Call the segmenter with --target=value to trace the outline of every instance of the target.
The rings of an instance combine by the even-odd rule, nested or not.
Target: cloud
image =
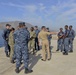
[[[36,10],[40,10],[41,11],[45,10],[46,7],[45,7],[43,3],[39,3],[38,5],[33,4],[31,5],[32,4],[29,5],[25,4],[27,5],[16,4],[11,2],[7,3],[3,3],[2,1],[1,5],[9,6],[18,8],[22,8],[28,10],[30,12],[35,12]]]
[[[30,12],[35,12],[37,9],[36,5],[22,5],[16,4],[9,2],[11,3],[2,3],[0,4],[13,7],[25,9],[29,11]]]
[[[20,8],[25,8],[25,6],[17,4],[11,3],[12,2],[7,3],[3,3],[3,1],[1,4],[6,6],[10,6]]]
[[[69,20],[74,19],[75,19],[74,15],[76,15],[76,2],[75,4],[74,0],[72,1],[70,0],[70,1],[57,4],[58,5],[53,5],[51,8],[52,14],[51,13],[50,15],[51,17],[53,13],[53,15],[56,15],[55,19],[57,24],[58,22],[59,24],[62,23],[60,24],[66,23],[64,24],[68,23],[69,25]]]
[[[23,11],[22,16],[24,17],[22,19],[35,25],[46,25],[50,27],[50,26],[54,28],[57,27],[67,24],[71,24],[69,23],[74,24],[75,24],[76,14],[76,4],[75,0],[68,0],[70,1],[66,0],[62,0],[64,1],[58,0],[58,3],[51,5],[49,5],[49,6],[43,3],[33,4],[24,5],[12,3],[11,2],[9,3],[0,3],[3,5],[14,7],[22,9]]]
[[[42,11],[46,9],[46,5],[45,7],[43,3],[39,3],[40,12],[41,11]]]
[[[37,9],[36,5],[26,5],[25,7],[28,11],[33,12],[35,12]]]

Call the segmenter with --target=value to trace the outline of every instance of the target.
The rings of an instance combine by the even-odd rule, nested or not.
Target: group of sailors
[[[44,61],[48,60],[48,62],[51,58],[51,50],[50,50],[52,35],[55,34],[56,36],[57,32],[50,32],[48,27],[47,29],[45,26],[43,26],[41,28],[41,30],[38,29],[38,26],[32,27],[31,27],[29,31],[25,24],[25,22],[21,22],[21,24],[20,22],[16,30],[14,29],[16,28],[11,27],[11,25],[10,24],[6,24],[6,29],[5,27],[3,35],[5,47],[5,53],[7,57],[10,57],[10,61],[11,63],[15,63],[16,61],[16,70],[15,68],[16,73],[19,73],[20,71],[20,69],[19,69],[22,63],[22,59],[24,63],[25,72],[26,74],[29,73],[33,72],[33,70],[29,70],[28,68],[29,62],[29,53],[31,49],[33,53],[31,54],[35,54],[35,52],[41,50],[39,49],[42,48],[42,59],[40,60]],[[73,29],[72,30],[72,25],[71,27],[70,25],[68,30],[68,25],[66,25],[65,28],[65,32],[63,32],[63,28],[60,28],[60,32],[58,34],[58,44],[57,48],[56,52],[57,51],[61,50],[62,51],[64,55],[68,55],[68,52],[73,52],[73,41],[75,37],[75,33]],[[42,42],[42,47],[41,47],[40,46],[40,42]]]
[[[65,32],[63,32],[63,28],[60,28],[60,32],[58,34],[57,49],[56,51],[62,50],[60,51],[64,54],[62,55],[68,55],[69,52],[71,52],[72,54],[73,50],[73,43],[75,36],[75,32],[72,27],[72,25],[68,26],[67,24],[65,27]]]

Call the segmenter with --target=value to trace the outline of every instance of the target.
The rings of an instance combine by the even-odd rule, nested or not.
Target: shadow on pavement
[[[35,55],[30,54],[29,65],[29,69],[32,69],[37,63],[41,58],[41,54]],[[20,71],[24,69],[24,66],[22,66],[20,70]]]
[[[28,67],[31,69],[34,67],[41,58],[41,54],[36,55],[38,56],[34,55],[31,55],[31,57],[29,63],[30,66]]]

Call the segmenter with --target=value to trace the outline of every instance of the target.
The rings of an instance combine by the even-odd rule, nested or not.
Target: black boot
[[[68,55],[67,51],[65,54],[66,55]]]
[[[9,57],[8,53],[6,53],[6,57]]]
[[[63,54],[64,56],[66,52],[63,52]]]
[[[25,74],[32,73],[33,71],[34,70],[30,70],[26,68],[25,69]]]
[[[14,60],[11,60],[11,63],[14,64],[15,63]]]
[[[68,53],[66,52],[64,52],[63,55],[68,55]]]
[[[71,53],[73,53],[73,50],[68,51]]]
[[[59,51],[59,49],[58,49],[55,51]]]
[[[48,61],[52,60],[50,59],[52,58],[48,59]]]
[[[19,73],[20,72],[19,68],[16,68],[15,71],[17,73]]]

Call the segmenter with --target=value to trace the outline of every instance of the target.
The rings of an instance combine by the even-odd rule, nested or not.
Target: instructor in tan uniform
[[[49,47],[49,42],[47,36],[51,34],[57,34],[54,32],[46,32],[46,27],[44,26],[42,26],[41,30],[38,36],[38,38],[42,40],[42,59],[40,60],[45,61],[46,61],[46,51],[47,53],[47,59],[50,60],[51,58],[51,53]]]

